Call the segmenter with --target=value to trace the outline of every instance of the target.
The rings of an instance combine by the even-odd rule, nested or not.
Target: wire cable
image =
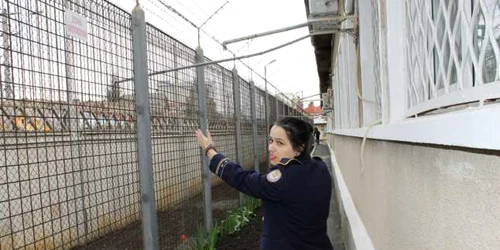
[[[365,174],[364,173],[365,166],[364,159],[364,151],[368,135],[369,132],[373,127],[382,123],[382,119],[381,119],[374,121],[366,130],[363,139],[361,147],[360,155],[361,165],[361,175]]]

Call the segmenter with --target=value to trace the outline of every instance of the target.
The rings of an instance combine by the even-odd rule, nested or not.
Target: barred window
[[[443,107],[488,99],[498,98],[498,91],[492,91],[494,87],[498,88],[500,51],[499,47],[500,35],[500,3],[495,0],[446,0],[420,1],[406,0],[406,41],[408,76],[407,86],[408,96],[408,115],[412,115]]]

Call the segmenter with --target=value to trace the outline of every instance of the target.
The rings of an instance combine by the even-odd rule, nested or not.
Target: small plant
[[[216,250],[215,246],[216,246],[217,241],[218,237],[218,230],[216,226],[214,226],[208,233],[201,227],[198,228],[197,236],[191,240],[188,249],[191,250]]]
[[[240,230],[244,226],[249,223],[251,219],[255,216],[254,212],[256,208],[260,206],[260,200],[252,198],[250,198],[244,205],[240,207],[233,211],[230,211],[226,219],[222,220],[219,230],[221,235],[230,235]]]
[[[249,198],[244,205],[246,207],[252,211],[254,211],[259,207],[261,206],[261,200],[259,199],[253,198]]]
[[[194,239],[189,240],[187,249],[192,250],[216,250],[216,244],[219,236],[230,235],[242,229],[255,215],[254,211],[259,207],[261,203],[259,199],[251,198],[246,201],[244,205],[232,211],[228,212],[226,219],[222,220],[220,224],[215,226],[207,233],[201,225],[198,229],[197,235]],[[187,238],[185,235],[181,235],[181,240],[185,242]]]

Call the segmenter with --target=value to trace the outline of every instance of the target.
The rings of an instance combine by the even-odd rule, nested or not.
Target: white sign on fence
[[[68,35],[84,41],[87,41],[88,35],[87,25],[88,25],[86,17],[84,16],[69,10],[65,10],[64,19],[66,34]]]

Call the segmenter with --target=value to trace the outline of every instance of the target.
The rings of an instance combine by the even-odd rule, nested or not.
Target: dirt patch
[[[181,249],[186,243],[181,240],[181,236],[184,235],[188,238],[196,236],[199,227],[204,226],[203,196],[200,194],[196,196],[164,211],[158,211],[157,215],[158,221],[160,249],[171,250]],[[72,248],[74,250],[106,249],[107,250],[132,250],[143,249],[141,221],[137,221],[119,230],[116,230],[101,237],[85,244],[85,245]],[[227,211],[238,206],[238,200],[239,196],[238,192],[224,183],[212,188],[213,217],[215,222],[221,219]]]
[[[256,212],[256,216],[251,220],[251,222],[239,231],[232,235],[226,236],[219,239],[217,243],[216,250],[259,250],[259,240],[262,228],[262,221],[263,211],[261,206]]]

